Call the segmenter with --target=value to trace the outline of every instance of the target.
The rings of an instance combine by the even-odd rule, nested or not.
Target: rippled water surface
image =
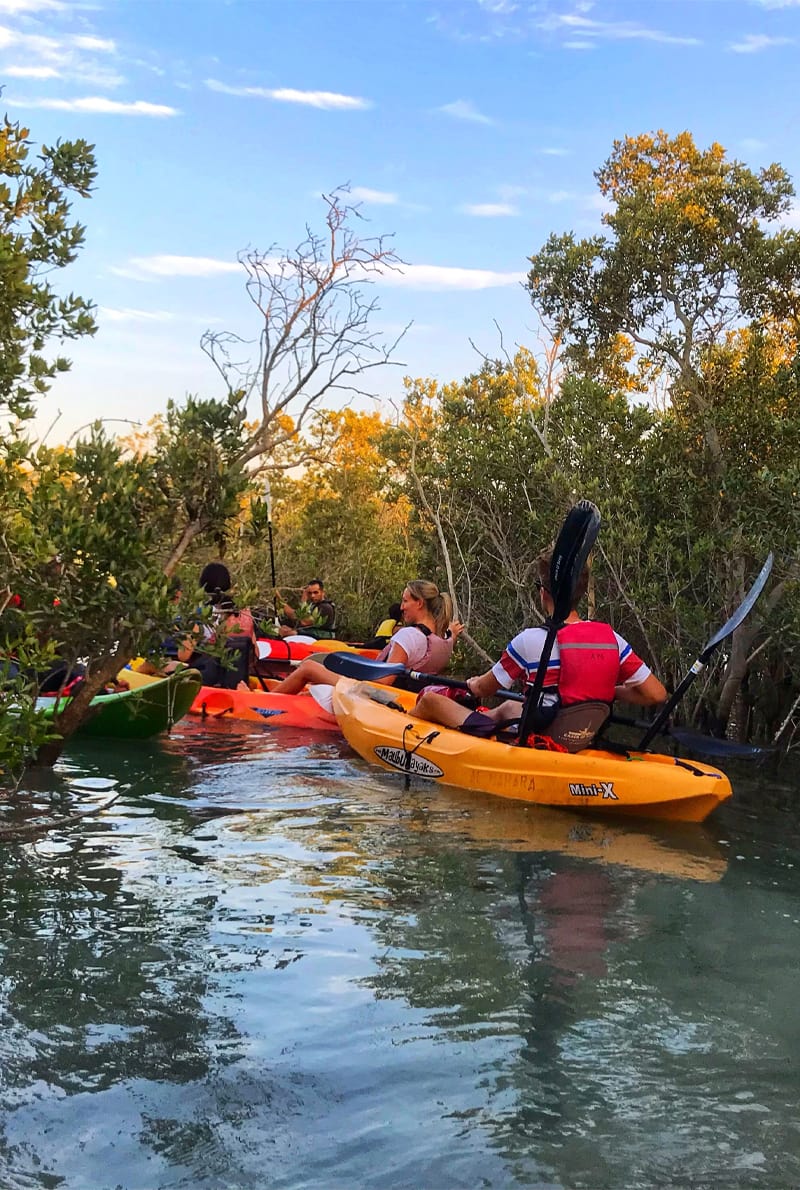
[[[736,799],[703,826],[619,825],[424,785],[405,790],[402,778],[369,769],[332,736],[305,737],[249,725],[189,723],[153,745],[76,747],[1,824],[24,825],[45,796],[96,798],[112,787],[120,796],[105,812],[44,834],[3,838],[0,929],[0,1182],[3,1190],[32,1187],[109,1188],[414,1187],[787,1187],[800,1185],[798,946],[800,939],[800,837],[796,794],[763,774],[736,778]]]

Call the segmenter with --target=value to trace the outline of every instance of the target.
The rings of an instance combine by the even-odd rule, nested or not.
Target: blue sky
[[[348,182],[373,234],[394,232],[396,252],[412,267],[376,289],[382,309],[375,323],[389,334],[414,320],[397,356],[406,366],[371,374],[370,385],[388,399],[400,393],[403,374],[458,379],[480,364],[470,341],[491,355],[499,349],[498,323],[507,343],[536,344],[536,326],[521,282],[528,258],[553,230],[592,234],[602,214],[593,176],[617,138],[662,128],[673,134],[688,128],[701,146],[716,140],[754,168],[778,160],[799,180],[800,1],[792,0],[668,0],[648,3],[552,0],[120,0],[0,0],[0,72],[5,110],[28,125],[35,142],[82,136],[96,145],[99,173],[96,194],[77,206],[87,229],[87,246],[63,283],[98,303],[100,330],[70,352],[75,365],[41,404],[40,428],[61,412],[51,442],[97,416],[144,420],[187,392],[220,394],[220,381],[198,346],[205,328],[255,334],[235,254],[242,249],[296,244],[306,223],[322,224],[321,193]]]

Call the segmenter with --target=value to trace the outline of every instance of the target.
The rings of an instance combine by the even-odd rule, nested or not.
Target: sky
[[[259,326],[245,296],[239,251],[293,246],[325,217],[321,195],[347,183],[361,208],[364,235],[393,234],[395,250],[408,267],[374,286],[380,308],[372,324],[389,338],[412,323],[396,355],[401,366],[370,373],[370,387],[386,405],[401,393],[403,375],[459,380],[480,366],[479,352],[494,356],[518,343],[537,349],[537,326],[523,285],[529,258],[553,232],[599,233],[603,208],[594,177],[618,138],[664,128],[671,136],[687,128],[703,148],[715,140],[753,169],[778,161],[800,182],[800,0],[386,0],[0,0],[0,78],[3,108],[25,124],[35,143],[82,137],[95,145],[99,172],[94,194],[74,207],[86,230],[86,247],[56,283],[97,303],[99,330],[94,338],[68,346],[73,368],[41,403],[36,426],[60,442],[95,418],[120,419],[108,427],[122,433],[190,393],[224,396],[224,385],[198,344],[204,330],[254,337]],[[800,204],[791,218],[800,227]]]

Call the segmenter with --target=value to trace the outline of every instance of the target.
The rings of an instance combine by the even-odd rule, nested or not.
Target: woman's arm
[[[394,641],[391,645],[387,659],[387,664],[398,664],[408,669],[408,655],[403,647]],[[395,680],[395,675],[391,675],[379,679],[380,684],[393,685]]]

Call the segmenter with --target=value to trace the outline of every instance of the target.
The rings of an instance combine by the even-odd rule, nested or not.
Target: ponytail
[[[425,602],[426,608],[434,621],[436,634],[444,638],[453,616],[453,602],[449,593],[440,591],[436,584],[427,580],[416,579],[407,583],[407,587],[414,597]]]

